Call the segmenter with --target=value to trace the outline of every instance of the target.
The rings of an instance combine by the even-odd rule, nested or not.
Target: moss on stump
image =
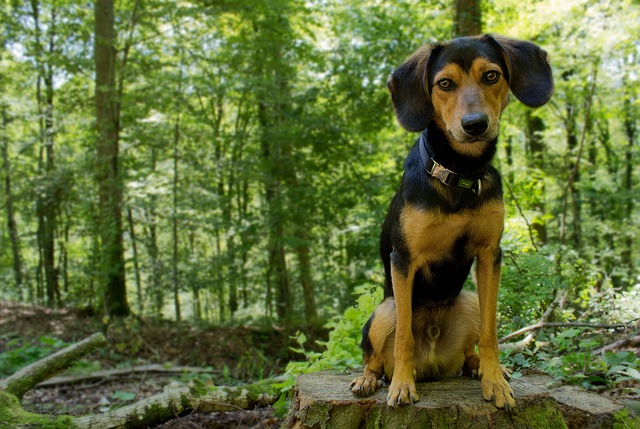
[[[551,381],[550,377],[542,378],[538,377],[530,382],[526,377],[511,381],[518,407],[510,412],[497,409],[493,404],[482,399],[480,382],[466,377],[452,378],[432,382],[418,383],[417,388],[422,399],[416,404],[394,408],[386,406],[386,387],[368,398],[359,398],[352,394],[348,388],[350,381],[356,376],[357,372],[341,373],[324,371],[300,376],[297,380],[293,406],[286,423],[286,427],[298,429],[348,429],[353,428],[390,429],[414,427],[425,428],[539,428],[549,429],[574,427],[575,422],[565,418],[567,409],[574,415],[588,412],[600,428],[613,427],[616,414],[623,407],[612,401],[608,401],[602,410],[594,406],[598,395],[575,389],[588,397],[582,397],[575,402],[589,403],[590,410],[581,410],[565,403],[560,406],[553,394],[553,389],[548,389],[542,380]]]

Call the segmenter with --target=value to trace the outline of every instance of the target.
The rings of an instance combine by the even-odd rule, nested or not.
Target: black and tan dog
[[[500,118],[509,98],[509,90],[524,104],[531,107],[541,106],[549,100],[553,91],[553,80],[546,53],[532,43],[488,35],[457,39],[441,44],[423,46],[392,73],[388,83],[398,121],[406,130],[423,132],[406,159],[401,186],[392,201],[382,231],[380,248],[385,270],[384,299],[363,328],[364,374],[352,381],[350,388],[356,395],[365,396],[375,392],[383,375],[391,380],[387,397],[388,405],[407,404],[419,400],[414,381],[475,371],[480,375],[483,397],[502,409],[516,406],[512,390],[507,381],[508,373],[499,363],[496,324],[497,297],[500,279],[501,259],[500,239],[503,230],[504,209],[500,174],[489,163],[495,154]],[[478,294],[461,290],[476,257]]]

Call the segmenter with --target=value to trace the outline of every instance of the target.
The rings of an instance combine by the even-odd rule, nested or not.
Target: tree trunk
[[[139,401],[105,413],[79,417],[74,420],[80,429],[146,428],[168,421],[189,411],[196,410],[200,413],[206,413],[244,409],[254,409],[255,407],[273,404],[277,398],[271,385],[275,380],[268,379],[245,385],[229,387],[225,386],[207,387],[202,383],[189,386],[168,389],[163,392]]]
[[[581,198],[578,186],[580,179],[580,166],[575,163],[574,158],[575,153],[578,148],[578,140],[577,119],[579,110],[575,100],[569,97],[566,102],[565,108],[566,116],[564,120],[566,135],[566,139],[568,162],[568,170],[576,173],[569,183],[563,204],[564,207],[571,205],[571,210],[572,216],[571,223],[570,240],[574,247],[579,250],[581,246]],[[564,244],[567,236],[566,232],[566,223],[563,222],[561,236],[561,240]],[[567,81],[572,78],[573,74],[572,70],[566,72],[562,75],[562,79]],[[565,219],[566,212],[563,211],[563,219]]]
[[[508,135],[505,140],[505,147],[506,161],[508,168],[508,173],[507,177],[508,183],[513,184],[515,180],[515,176],[513,158],[513,140],[512,136]]]
[[[527,132],[525,137],[527,148],[529,165],[537,176],[540,172],[544,171],[544,164],[545,148],[543,136],[545,125],[541,118],[532,114],[530,110],[527,110],[526,115]],[[544,186],[544,181],[540,180],[538,185],[543,188],[540,191],[540,198],[535,193],[535,198],[532,202],[532,208],[537,212],[532,220],[533,228],[536,233],[536,238],[543,244],[547,243],[547,231],[546,224],[544,217],[546,210],[544,200],[545,191]]]
[[[99,194],[100,265],[101,283],[104,287],[104,300],[106,312],[112,316],[126,316],[130,313],[126,292],[122,213],[123,187],[119,171],[119,148],[120,114],[118,94],[115,81],[116,65],[114,18],[114,0],[97,0],[94,5],[95,21],[95,47],[94,52],[96,71],[96,94],[97,164],[96,168]]]
[[[56,12],[55,5],[51,4],[51,18],[48,24],[48,43],[46,48],[41,44],[40,5],[38,0],[31,0],[32,17],[34,21],[35,53],[35,60],[38,72],[36,88],[36,95],[39,118],[41,153],[40,163],[41,185],[41,190],[37,195],[36,205],[38,214],[38,240],[40,247],[41,262],[44,276],[47,305],[52,307],[59,303],[59,295],[58,272],[55,262],[55,235],[57,227],[57,219],[60,196],[60,185],[55,173],[53,105],[54,100],[52,55],[55,51],[56,21]],[[44,95],[41,89],[44,82]]]
[[[480,0],[455,0],[455,23],[454,36],[457,37],[478,35],[482,33],[482,21],[481,4]]]
[[[175,316],[177,321],[181,321],[180,295],[179,297],[180,290],[179,273],[178,269],[179,259],[178,216],[178,191],[179,177],[178,164],[180,132],[180,115],[177,113],[174,128],[174,139],[173,162],[174,171],[173,180],[173,199],[172,234],[173,247],[172,264],[172,276]]]
[[[131,207],[127,205],[127,217],[129,229],[129,233],[131,244],[136,285],[137,307],[138,315],[142,316],[144,305],[144,300],[142,292],[142,286],[140,268],[137,245],[137,241],[134,222]]]
[[[12,188],[12,182],[11,167],[8,152],[8,146],[9,144],[4,132],[8,124],[7,105],[0,106],[1,111],[2,129],[2,133],[0,137],[2,141],[2,152],[5,177],[5,198],[7,210],[7,223],[12,249],[14,275],[16,283],[16,289],[22,296],[22,286],[23,282],[22,271],[22,261],[20,251],[19,235],[15,217],[14,198]]]
[[[225,280],[222,263],[223,258],[222,253],[221,233],[220,229],[217,225],[214,230],[214,234],[216,245],[216,253],[213,264],[215,282],[214,285],[214,291],[217,296],[218,312],[218,322],[221,323],[226,320],[226,303],[224,295],[224,282]]]
[[[69,286],[68,253],[69,235],[71,227],[71,220],[67,212],[65,219],[62,239],[59,243],[60,249],[60,254],[59,269],[63,284],[63,291],[68,294],[69,290]]]
[[[289,19],[285,11],[281,11],[280,15],[269,17],[276,22],[282,34],[274,34],[274,28],[254,22],[255,36],[271,38],[271,43],[262,50],[258,50],[256,54],[261,58],[268,57],[269,61],[260,60],[257,72],[264,83],[263,88],[258,96],[258,120],[261,130],[261,147],[265,170],[265,198],[267,205],[268,243],[269,267],[267,271],[267,303],[273,294],[272,283],[275,287],[275,303],[278,320],[287,326],[292,320],[292,294],[287,264],[285,241],[291,218],[287,204],[287,186],[291,189],[291,181],[295,176],[290,137],[287,133],[287,126],[291,90],[289,83],[293,73],[285,59],[285,51],[288,41],[284,37],[290,29]]]
[[[313,324],[317,322],[318,318],[315,299],[315,294],[312,277],[311,267],[310,252],[306,230],[299,228],[296,234],[296,238],[299,242],[296,246],[296,251],[298,256],[300,275],[300,280],[303,292],[303,296],[305,305],[305,313],[307,322]]]
[[[634,147],[637,131],[637,105],[635,97],[630,94],[624,97],[624,106],[623,110],[624,114],[623,122],[627,144],[625,152],[624,187],[626,197],[624,205],[624,221],[629,222],[631,221],[635,206],[633,190],[633,173],[634,169],[633,158]],[[627,273],[627,281],[630,286],[634,281],[633,235],[627,231],[624,240],[624,248],[621,255],[623,268]]]
[[[149,204],[145,211],[146,227],[145,232],[146,240],[145,242],[151,266],[151,274],[147,294],[151,294],[152,314],[161,317],[162,311],[164,304],[164,292],[162,284],[162,262],[159,256],[159,252],[157,228],[157,216],[156,212],[157,202],[157,198],[155,194],[149,195]],[[151,147],[151,174],[156,174],[157,152],[155,147]]]

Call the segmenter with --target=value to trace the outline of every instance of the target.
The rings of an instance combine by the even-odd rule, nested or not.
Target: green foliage
[[[562,381],[581,385],[583,388],[599,389],[619,387],[630,394],[636,394],[640,393],[638,386],[640,382],[640,359],[629,351],[623,351],[618,353],[608,352],[603,356],[594,356],[588,349],[597,343],[593,341],[569,341],[583,333],[579,330],[571,330],[567,335],[558,335],[553,343],[562,346],[558,354],[552,357],[548,356],[548,360],[539,366],[540,368]]]
[[[292,324],[309,319],[300,284],[311,285],[320,321],[342,314],[353,302],[353,290],[379,268],[375,250],[382,218],[400,177],[403,159],[416,136],[402,131],[394,118],[385,81],[390,72],[421,44],[450,38],[453,8],[439,1],[418,2],[261,0],[250,3],[215,2],[196,8],[189,2],[140,2],[135,18],[133,4],[121,2],[116,5],[116,40],[118,79],[122,77],[120,167],[125,205],[132,217],[123,216],[129,299],[139,316],[175,317],[175,310],[167,305],[177,286],[183,315],[192,319],[218,323],[274,323],[280,301],[290,295],[291,318],[279,322]],[[582,288],[600,281],[611,281],[615,287],[629,288],[637,277],[636,237],[640,232],[634,201],[637,168],[634,162],[639,106],[637,39],[640,9],[634,1],[609,2],[596,0],[542,1],[524,5],[514,0],[499,0],[484,5],[484,30],[536,41],[550,53],[557,86],[550,105],[532,111],[513,101],[501,121],[501,139],[496,161],[511,189],[504,251],[513,264],[503,273],[513,296],[505,296],[505,314],[529,321],[545,307],[555,288]],[[0,107],[4,114],[0,131],[0,143],[7,151],[7,168],[0,174],[11,176],[24,286],[15,285],[12,246],[7,229],[0,230],[0,277],[8,286],[2,293],[5,298],[43,303],[41,218],[37,210],[43,195],[55,194],[58,290],[62,304],[100,309],[104,293],[96,279],[98,238],[93,117],[93,16],[80,1],[41,2],[37,30],[31,3],[10,3],[1,13]],[[46,169],[43,157],[42,107],[36,93],[47,70],[52,73],[54,169]],[[532,117],[542,121],[540,153],[534,153],[527,123]],[[574,188],[565,190],[584,133],[584,145]],[[538,235],[541,252],[537,254],[514,198]],[[596,93],[589,117],[585,117],[589,83],[595,79]],[[529,308],[514,295],[523,288],[532,299]],[[568,273],[580,259],[582,273]],[[55,29],[54,45],[44,43]]]
[[[501,282],[499,311],[506,324],[501,324],[501,330],[503,334],[516,330],[538,319],[554,298],[555,292],[560,286],[560,279],[556,273],[553,255],[547,255],[541,252],[531,252],[521,253],[507,250],[504,254],[504,262]],[[526,301],[521,297],[527,297]]]
[[[317,342],[326,348],[323,352],[306,351],[303,346],[307,341],[306,335],[299,332],[293,337],[300,347],[291,349],[306,356],[306,361],[289,362],[286,369],[284,381],[272,385],[280,392],[280,396],[274,407],[278,414],[282,415],[286,413],[292,395],[296,377],[303,374],[329,369],[339,371],[362,366],[362,352],[359,346],[362,337],[361,332],[362,328],[382,299],[382,288],[371,284],[367,284],[356,287],[354,292],[357,296],[357,303],[346,310],[343,316],[336,316],[326,325],[331,329],[328,342]]]
[[[6,345],[7,350],[0,354],[0,377],[5,377],[11,375],[26,366],[49,355],[54,352],[69,345],[62,340],[52,337],[43,336],[32,342],[22,342],[25,340],[17,339],[9,340]]]

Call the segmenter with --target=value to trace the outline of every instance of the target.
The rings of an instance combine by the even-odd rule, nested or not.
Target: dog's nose
[[[462,118],[461,123],[463,130],[468,134],[474,136],[479,136],[485,132],[488,128],[489,124],[487,115],[483,113],[475,113],[466,115]]]

